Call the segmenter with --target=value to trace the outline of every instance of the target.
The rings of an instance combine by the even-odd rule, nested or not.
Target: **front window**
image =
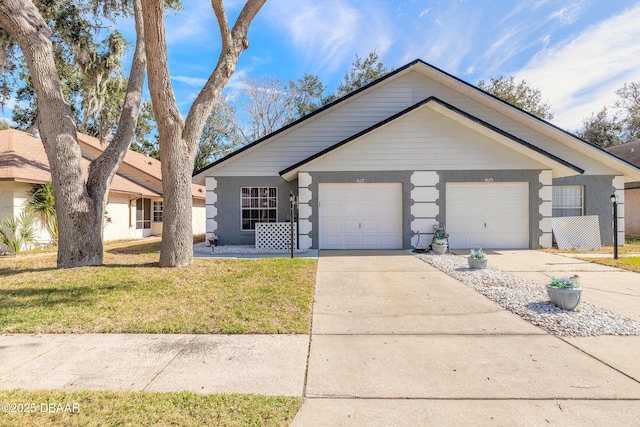
[[[261,222],[277,222],[277,187],[241,187],[241,212],[242,230],[255,230],[255,224]]]
[[[163,202],[161,201],[154,201],[153,204],[153,221],[159,223],[163,222]]]
[[[552,213],[553,217],[580,216],[584,215],[584,191],[583,186],[553,186],[552,209]]]

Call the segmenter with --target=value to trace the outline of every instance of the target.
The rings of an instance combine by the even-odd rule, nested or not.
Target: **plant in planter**
[[[477,269],[482,269],[486,268],[487,262],[487,257],[485,253],[480,249],[476,250],[472,249],[468,258],[468,263],[470,268]]]
[[[447,240],[444,238],[435,238],[432,242],[431,247],[434,253],[438,254],[439,255],[444,254],[444,253],[447,249],[448,245]]]
[[[546,285],[547,292],[551,302],[560,308],[569,311],[574,310],[581,300],[581,296],[582,288],[580,284],[578,275],[574,275],[570,277],[557,278],[553,277],[550,284]]]
[[[212,253],[213,252],[218,243],[218,238],[213,232],[208,238],[207,240],[208,244],[212,249]]]

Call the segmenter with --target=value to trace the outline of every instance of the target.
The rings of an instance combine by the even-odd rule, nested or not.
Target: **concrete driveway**
[[[600,307],[640,322],[640,274],[634,272],[580,260],[573,257],[532,250],[502,250],[489,252],[491,266],[539,284],[549,283],[551,278],[577,274],[581,277],[581,283],[584,289],[583,294],[584,300]]]
[[[634,425],[640,417],[640,383],[632,371],[635,361],[616,358],[615,367],[580,343],[552,336],[522,320],[459,282],[403,251],[320,251],[309,361],[303,408],[292,423],[296,426],[357,425],[597,425],[611,424]],[[625,348],[628,337],[606,337],[610,348]]]

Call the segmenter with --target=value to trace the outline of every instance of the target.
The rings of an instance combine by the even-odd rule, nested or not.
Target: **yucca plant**
[[[52,239],[51,244],[57,244],[58,238],[58,226],[55,208],[53,191],[51,181],[44,184],[35,184],[30,198],[27,203],[27,210],[35,214]]]
[[[0,225],[0,241],[7,249],[7,250],[16,255],[20,253],[22,249],[27,247],[35,243],[35,217],[29,212],[24,212],[17,218],[11,216],[4,219]]]

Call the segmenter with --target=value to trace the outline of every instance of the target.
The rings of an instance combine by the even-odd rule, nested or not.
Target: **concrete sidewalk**
[[[188,390],[207,393],[227,392],[306,396],[305,403],[294,420],[294,426],[491,425],[637,425],[640,413],[640,337],[598,337],[562,339],[551,336],[405,251],[321,251],[317,275],[311,344],[307,335],[147,335],[125,334],[49,335],[0,335],[0,389],[49,389],[72,390],[91,389],[169,391]],[[552,275],[580,274],[585,288],[585,300],[631,318],[638,318],[639,279],[637,274],[537,251],[498,251],[490,254],[490,265],[544,285]]]
[[[403,251],[322,251],[319,260],[311,346],[305,404],[293,422],[294,426],[485,425],[635,425],[640,416],[640,385],[636,360],[640,346],[639,337],[605,337],[606,343],[586,339],[565,340],[552,336],[524,321],[464,285]],[[615,355],[622,348],[634,355],[624,359]]]
[[[0,335],[0,389],[56,389],[70,391],[92,389],[131,391],[179,391],[184,390],[207,393],[253,393],[258,394],[300,396],[303,391],[308,345],[308,335],[157,335],[134,334],[20,335]]]

